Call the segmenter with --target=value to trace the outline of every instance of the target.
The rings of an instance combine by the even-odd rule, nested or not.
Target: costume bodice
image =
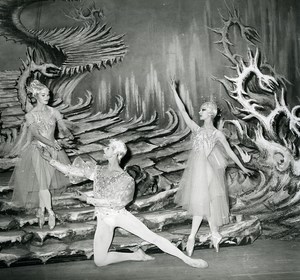
[[[45,111],[32,111],[27,114],[28,125],[35,125],[36,128],[40,134],[44,137],[48,139],[53,139],[56,126],[57,116],[58,115],[60,115],[59,112],[48,106],[49,110]]]
[[[94,179],[94,198],[105,199],[113,203],[112,207],[117,209],[125,207],[133,199],[134,191],[134,185],[135,187],[134,179],[128,175],[125,171],[118,173],[115,175],[108,174],[105,167],[100,166],[96,166],[95,170]]]
[[[218,130],[215,128],[208,128],[198,127],[194,132],[193,130],[192,139],[192,147],[194,151],[199,152],[205,151],[208,155],[215,145],[217,141],[217,139],[216,134]]]

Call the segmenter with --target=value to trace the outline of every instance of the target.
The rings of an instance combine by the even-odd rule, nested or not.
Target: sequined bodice
[[[218,130],[214,128],[209,129],[200,127],[192,133],[192,146],[193,150],[197,152],[201,152],[205,150],[207,153],[207,149],[212,149],[215,145],[217,140],[216,137],[216,133]]]
[[[134,191],[134,179],[128,175],[125,171],[115,174],[117,175],[112,175],[107,173],[105,167],[97,166],[95,171],[94,184],[94,198],[106,199],[109,201],[114,201],[115,208],[120,208],[124,207],[133,199]]]
[[[33,122],[38,130],[39,133],[44,137],[48,139],[52,139],[54,136],[55,127],[56,123],[56,119],[54,115],[52,110],[49,111],[34,111],[30,113],[33,119]]]

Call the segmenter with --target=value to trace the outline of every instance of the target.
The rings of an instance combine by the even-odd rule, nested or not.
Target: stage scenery
[[[300,5],[297,1],[261,0],[230,1],[216,0],[139,0],[60,1],[40,0],[8,0],[0,2],[0,264],[1,271],[31,265],[91,260],[99,267],[126,260],[151,260],[154,253],[165,252],[179,258],[191,267],[206,268],[205,251],[214,250],[219,256],[226,247],[251,247],[258,241],[271,240],[299,242],[300,202],[300,92],[299,22]],[[201,250],[201,259],[193,256]]]

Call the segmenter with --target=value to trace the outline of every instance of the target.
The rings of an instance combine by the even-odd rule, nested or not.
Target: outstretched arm
[[[94,179],[94,170],[93,170],[86,168],[81,168],[69,165],[66,165],[60,162],[53,159],[52,159],[49,161],[50,165],[51,165],[58,170],[68,176],[73,176],[86,178],[92,180]]]
[[[51,165],[58,170],[64,174],[68,176],[73,176],[86,178],[92,180],[94,179],[94,173],[95,173],[94,169],[88,168],[82,168],[64,164],[58,161],[53,159],[49,153],[43,149],[41,149],[41,155],[45,160],[49,161],[50,165]]]
[[[218,139],[219,141],[223,146],[224,147],[226,152],[231,159],[239,166],[243,173],[248,174],[246,175],[250,175],[254,172],[253,171],[244,167],[244,166],[236,155],[231,148],[228,142],[223,134],[224,133],[218,132]]]
[[[199,126],[190,118],[190,117],[187,112],[183,103],[178,94],[176,90],[176,85],[175,80],[171,79],[170,83],[170,87],[173,94],[178,108],[185,122],[189,128],[193,131]]]

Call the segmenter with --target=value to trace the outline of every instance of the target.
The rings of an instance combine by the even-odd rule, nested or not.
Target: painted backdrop
[[[212,99],[217,101],[225,117],[231,117],[223,99],[227,97],[225,92],[218,82],[212,80],[212,76],[219,77],[230,73],[229,62],[218,51],[218,46],[214,43],[218,38],[209,28],[222,27],[220,13],[226,17],[228,8],[232,11],[234,7],[238,9],[245,24],[255,27],[261,36],[259,46],[264,57],[271,65],[275,66],[277,72],[285,76],[290,82],[287,95],[288,102],[292,105],[298,104],[300,95],[297,90],[300,82],[299,59],[299,37],[300,5],[298,0],[249,0],[237,1],[205,0],[96,0],[96,6],[102,8],[104,13],[104,21],[111,25],[116,34],[125,33],[125,42],[129,47],[129,51],[122,63],[107,71],[94,71],[82,81],[76,91],[74,96],[83,96],[86,89],[94,93],[95,103],[95,111],[106,111],[114,102],[114,96],[118,94],[126,97],[126,105],[125,114],[129,116],[138,115],[143,112],[146,120],[156,110],[163,121],[166,110],[170,107],[176,108],[168,87],[168,80],[170,76],[175,77],[183,83],[187,91],[187,95],[182,97],[187,105],[190,114],[194,116],[202,102]],[[39,29],[44,28],[62,27],[79,24],[69,17],[70,3],[48,1],[50,3],[38,3],[27,8],[22,15],[22,21],[25,26]],[[12,42],[6,42],[4,38],[0,38],[0,71],[18,69],[21,64],[20,58],[24,58],[26,47]],[[245,54],[246,45],[240,37],[237,29],[233,29],[231,40],[236,43],[240,54]],[[87,7],[93,1],[84,1]]]

